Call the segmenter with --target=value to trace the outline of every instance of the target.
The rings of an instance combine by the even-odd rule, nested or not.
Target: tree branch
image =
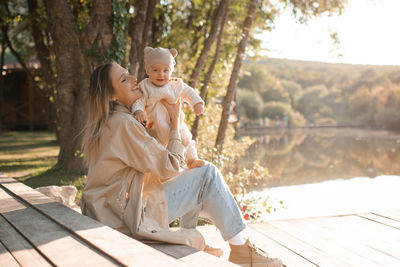
[[[108,21],[112,15],[112,0],[93,0],[93,8],[91,14],[90,20],[88,24],[85,29],[81,32],[80,37],[81,42],[84,49],[90,49],[94,43],[96,39],[100,33],[105,31],[110,32],[110,26],[108,25]],[[109,46],[108,42],[112,43],[111,42],[111,38],[110,40],[106,40],[106,47]],[[112,28],[111,30],[111,36],[112,34]]]

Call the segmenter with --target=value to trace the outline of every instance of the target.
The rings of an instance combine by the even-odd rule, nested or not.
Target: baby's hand
[[[139,121],[141,124],[144,120],[145,122],[145,114],[142,110],[138,110],[136,111],[135,111],[133,115],[134,115],[135,119]]]
[[[200,102],[200,103],[195,104],[193,108],[195,115],[199,115],[203,113],[204,111],[204,104]]]

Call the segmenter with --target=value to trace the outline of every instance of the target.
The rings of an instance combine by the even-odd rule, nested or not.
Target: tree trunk
[[[199,43],[200,38],[206,35],[209,24],[210,18],[212,16],[213,12],[213,3],[207,12],[206,15],[204,19],[205,23],[197,25],[193,25],[193,21],[195,17],[194,13],[195,11],[193,0],[192,2],[190,11],[190,15],[189,15],[186,27],[190,30],[195,33],[190,46],[191,50],[190,54],[190,58],[194,58],[196,55],[198,51]],[[206,3],[202,2],[202,8],[205,8]]]
[[[37,4],[37,0],[28,0],[29,13],[32,19],[31,28],[32,36],[34,41],[36,54],[41,66],[40,68],[42,76],[43,81],[44,93],[46,97],[49,101],[49,130],[56,130],[56,136],[58,136],[57,127],[53,127],[58,125],[57,117],[55,116],[56,112],[56,108],[53,101],[52,103],[49,99],[49,97],[55,98],[54,91],[56,88],[56,81],[50,58],[50,53],[49,49],[45,44],[44,40],[45,36],[39,26],[41,18],[37,10],[38,6]]]
[[[134,76],[136,76],[140,62],[139,57],[142,48],[144,50],[143,41],[143,34],[145,26],[147,10],[148,6],[148,1],[138,1],[138,5],[136,7],[136,14],[133,20],[132,30],[131,35],[131,48],[129,56],[130,64],[130,73]]]
[[[223,16],[225,10],[230,4],[230,0],[221,0],[218,6],[215,10],[213,16],[210,32],[208,36],[204,42],[203,48],[197,61],[192,73],[188,85],[195,88],[200,74],[205,64],[210,50],[216,38],[218,32],[218,28],[220,27]]]
[[[151,34],[152,27],[154,16],[155,7],[157,2],[157,0],[148,0],[148,4],[146,14],[145,27],[144,25],[142,40],[142,46],[141,46],[139,51],[138,52],[139,64],[139,68],[137,77],[138,81],[139,82],[144,79],[145,75],[146,75],[144,65],[144,52],[143,54],[144,49],[147,45]]]
[[[44,0],[47,14],[49,21],[49,30],[53,44],[53,49],[55,56],[55,64],[57,75],[57,92],[55,97],[57,109],[57,115],[60,127],[59,136],[60,150],[57,165],[69,170],[76,171],[82,171],[86,169],[81,156],[81,133],[86,121],[87,108],[87,93],[89,85],[89,78],[93,66],[102,62],[110,49],[113,37],[113,29],[110,24],[112,20],[112,1],[108,0],[94,0],[90,20],[85,29],[84,28],[80,34],[68,0]],[[94,44],[99,48],[100,57],[94,60],[86,53],[93,48]]]
[[[200,97],[206,102],[207,91],[208,85],[210,81],[217,62],[218,61],[221,47],[223,34],[224,32],[224,28],[228,19],[229,9],[231,1],[231,0],[226,1],[228,2],[223,14],[223,18],[220,25],[217,40],[214,57],[210,65],[207,73],[204,79],[202,87],[200,91]],[[200,120],[201,114],[200,116],[196,116],[194,123],[193,123],[191,131],[193,140],[196,140],[198,135],[198,128]]]
[[[77,155],[80,150],[81,142],[81,137],[79,134],[83,128],[85,121],[87,94],[86,90],[89,77],[86,73],[84,67],[79,40],[78,29],[76,25],[69,5],[66,0],[44,0],[50,25],[49,28],[53,42],[54,51],[56,56],[55,61],[55,65],[57,73],[57,84],[56,103],[58,110],[58,117],[60,125],[59,139],[60,145],[60,150],[57,164],[68,170],[83,171],[85,168],[82,158]]]
[[[247,15],[244,24],[243,29],[242,38],[238,46],[237,52],[229,83],[227,88],[227,92],[222,103],[223,107],[222,113],[215,145],[217,147],[219,154],[222,150],[225,136],[229,118],[231,111],[231,105],[233,98],[236,93],[236,87],[238,79],[239,73],[245,53],[245,49],[247,45],[251,26],[254,18],[258,3],[258,0],[249,0],[249,5]]]
[[[105,58],[106,60],[108,49],[110,48],[113,37],[113,32],[112,27],[110,23],[112,19],[112,0],[94,0],[90,20],[86,28],[82,32],[80,36],[80,42],[82,51],[86,51],[90,50],[95,42],[97,42],[97,45],[100,51],[99,51],[101,55],[96,55],[97,60],[95,60],[94,65],[102,64]],[[91,60],[86,57],[86,59],[89,67]]]
[[[8,47],[13,55],[17,60],[20,64],[25,72],[30,83],[31,83],[40,93],[41,91],[37,84],[34,80],[33,74],[31,72],[28,67],[23,60],[21,56],[16,50],[13,45],[8,35],[8,28],[7,26],[3,32],[6,46]]]
[[[48,48],[44,42],[44,36],[41,31],[39,27],[40,19],[41,19],[37,11],[37,0],[28,0],[29,13],[30,13],[32,19],[32,23],[30,25],[33,38],[38,59],[41,65],[41,70],[45,86],[46,95],[53,95],[52,91],[55,89],[56,83],[53,69],[51,68],[50,53]]]
[[[5,56],[6,42],[4,34],[2,34],[1,46],[0,63],[0,134],[3,130],[3,122],[2,117],[3,113],[2,110],[4,99],[4,77],[3,73],[4,63]],[[6,30],[5,25],[3,25],[1,26],[2,30],[2,33]]]

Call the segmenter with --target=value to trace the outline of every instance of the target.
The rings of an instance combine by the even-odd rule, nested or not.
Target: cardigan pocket
[[[129,193],[133,180],[134,179],[129,179],[129,181],[125,178],[121,178],[122,182],[119,187],[118,193],[113,197],[110,197],[108,201],[107,202],[110,207],[115,214],[121,219],[123,219],[126,207],[128,203],[129,197]]]

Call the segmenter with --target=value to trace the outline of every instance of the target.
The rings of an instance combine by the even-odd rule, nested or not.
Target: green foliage
[[[251,67],[245,72],[243,76],[240,80],[238,84],[239,87],[254,92],[258,92],[262,98],[264,102],[273,101],[290,102],[289,94],[285,90],[280,81],[280,80],[270,74],[266,71],[261,68],[256,67]]]
[[[197,148],[199,157],[215,164],[219,168],[231,190],[235,194],[242,194],[247,192],[248,184],[255,181],[259,181],[267,177],[268,170],[264,168],[255,162],[246,168],[238,168],[237,161],[255,140],[248,137],[244,137],[239,140],[234,139],[234,129],[231,127],[228,128],[228,133],[224,145],[222,153],[218,155],[217,151],[214,147],[214,143],[218,132],[218,124],[222,108],[213,102],[210,102],[204,116],[201,117],[201,125],[205,126],[199,128],[199,135],[197,141]]]
[[[290,101],[294,107],[296,107],[296,103],[303,89],[302,89],[301,85],[293,81],[287,80],[281,80],[281,83],[283,88],[288,94],[290,98]]]
[[[239,108],[238,109],[238,114],[247,118],[251,119],[255,119],[260,118],[261,114],[261,110],[263,103],[263,101],[257,92],[251,92],[247,90],[243,90],[239,89],[237,91],[237,104]]]
[[[116,0],[114,0],[112,6],[113,10],[112,15],[112,19],[111,23],[112,25],[113,37],[111,45],[107,52],[108,61],[114,61],[122,65],[125,57],[126,49],[126,39],[125,35],[126,23],[126,19],[127,11],[124,2]]]
[[[388,107],[389,108],[383,107],[385,108],[380,109],[374,117],[375,124],[379,127],[386,128],[391,130],[395,130],[399,131],[400,129],[400,108]]]
[[[287,117],[289,126],[304,126],[305,124],[305,120],[303,116],[299,113],[292,109],[292,108],[289,104],[281,102],[268,102],[264,104],[262,111],[262,117],[268,117],[268,118],[273,120],[277,119],[281,120],[285,117]]]
[[[327,117],[322,117],[317,119],[316,118],[315,124],[318,126],[329,126],[327,125],[332,126],[337,125],[337,121],[331,118]]]
[[[288,92],[286,92],[284,88],[281,84],[279,80],[274,77],[269,78],[264,85],[264,89],[261,93],[262,99],[266,102],[272,101],[276,101],[290,103],[290,98]]]
[[[393,66],[374,66],[335,64],[278,59],[262,59],[258,61],[247,61],[244,67],[245,71],[239,83],[245,89],[257,90],[262,95],[266,96],[265,85],[271,84],[280,89],[271,91],[282,91],[289,96],[290,101],[283,99],[276,101],[270,106],[268,100],[274,97],[268,97],[264,98],[264,106],[261,117],[282,118],[285,111],[289,119],[289,125],[305,125],[305,117],[307,122],[317,125],[345,125],[398,129],[396,115],[400,109],[400,68]],[[240,99],[243,95],[239,93],[237,110],[245,114],[246,110]]]
[[[270,101],[272,102],[268,102],[263,106],[262,113],[262,117],[267,117],[271,119],[282,119],[285,115],[291,108],[288,104],[280,102],[276,102]]]
[[[78,0],[69,0],[70,5],[73,13],[76,18],[76,22],[79,30],[81,30],[85,28],[89,22],[90,20],[90,13],[93,6],[93,0],[84,0],[86,1]]]
[[[302,114],[310,121],[314,121],[315,117],[319,114],[324,107],[323,99],[328,93],[327,88],[323,85],[315,85],[317,86],[310,87],[303,91],[300,96],[296,104],[297,110]]]

